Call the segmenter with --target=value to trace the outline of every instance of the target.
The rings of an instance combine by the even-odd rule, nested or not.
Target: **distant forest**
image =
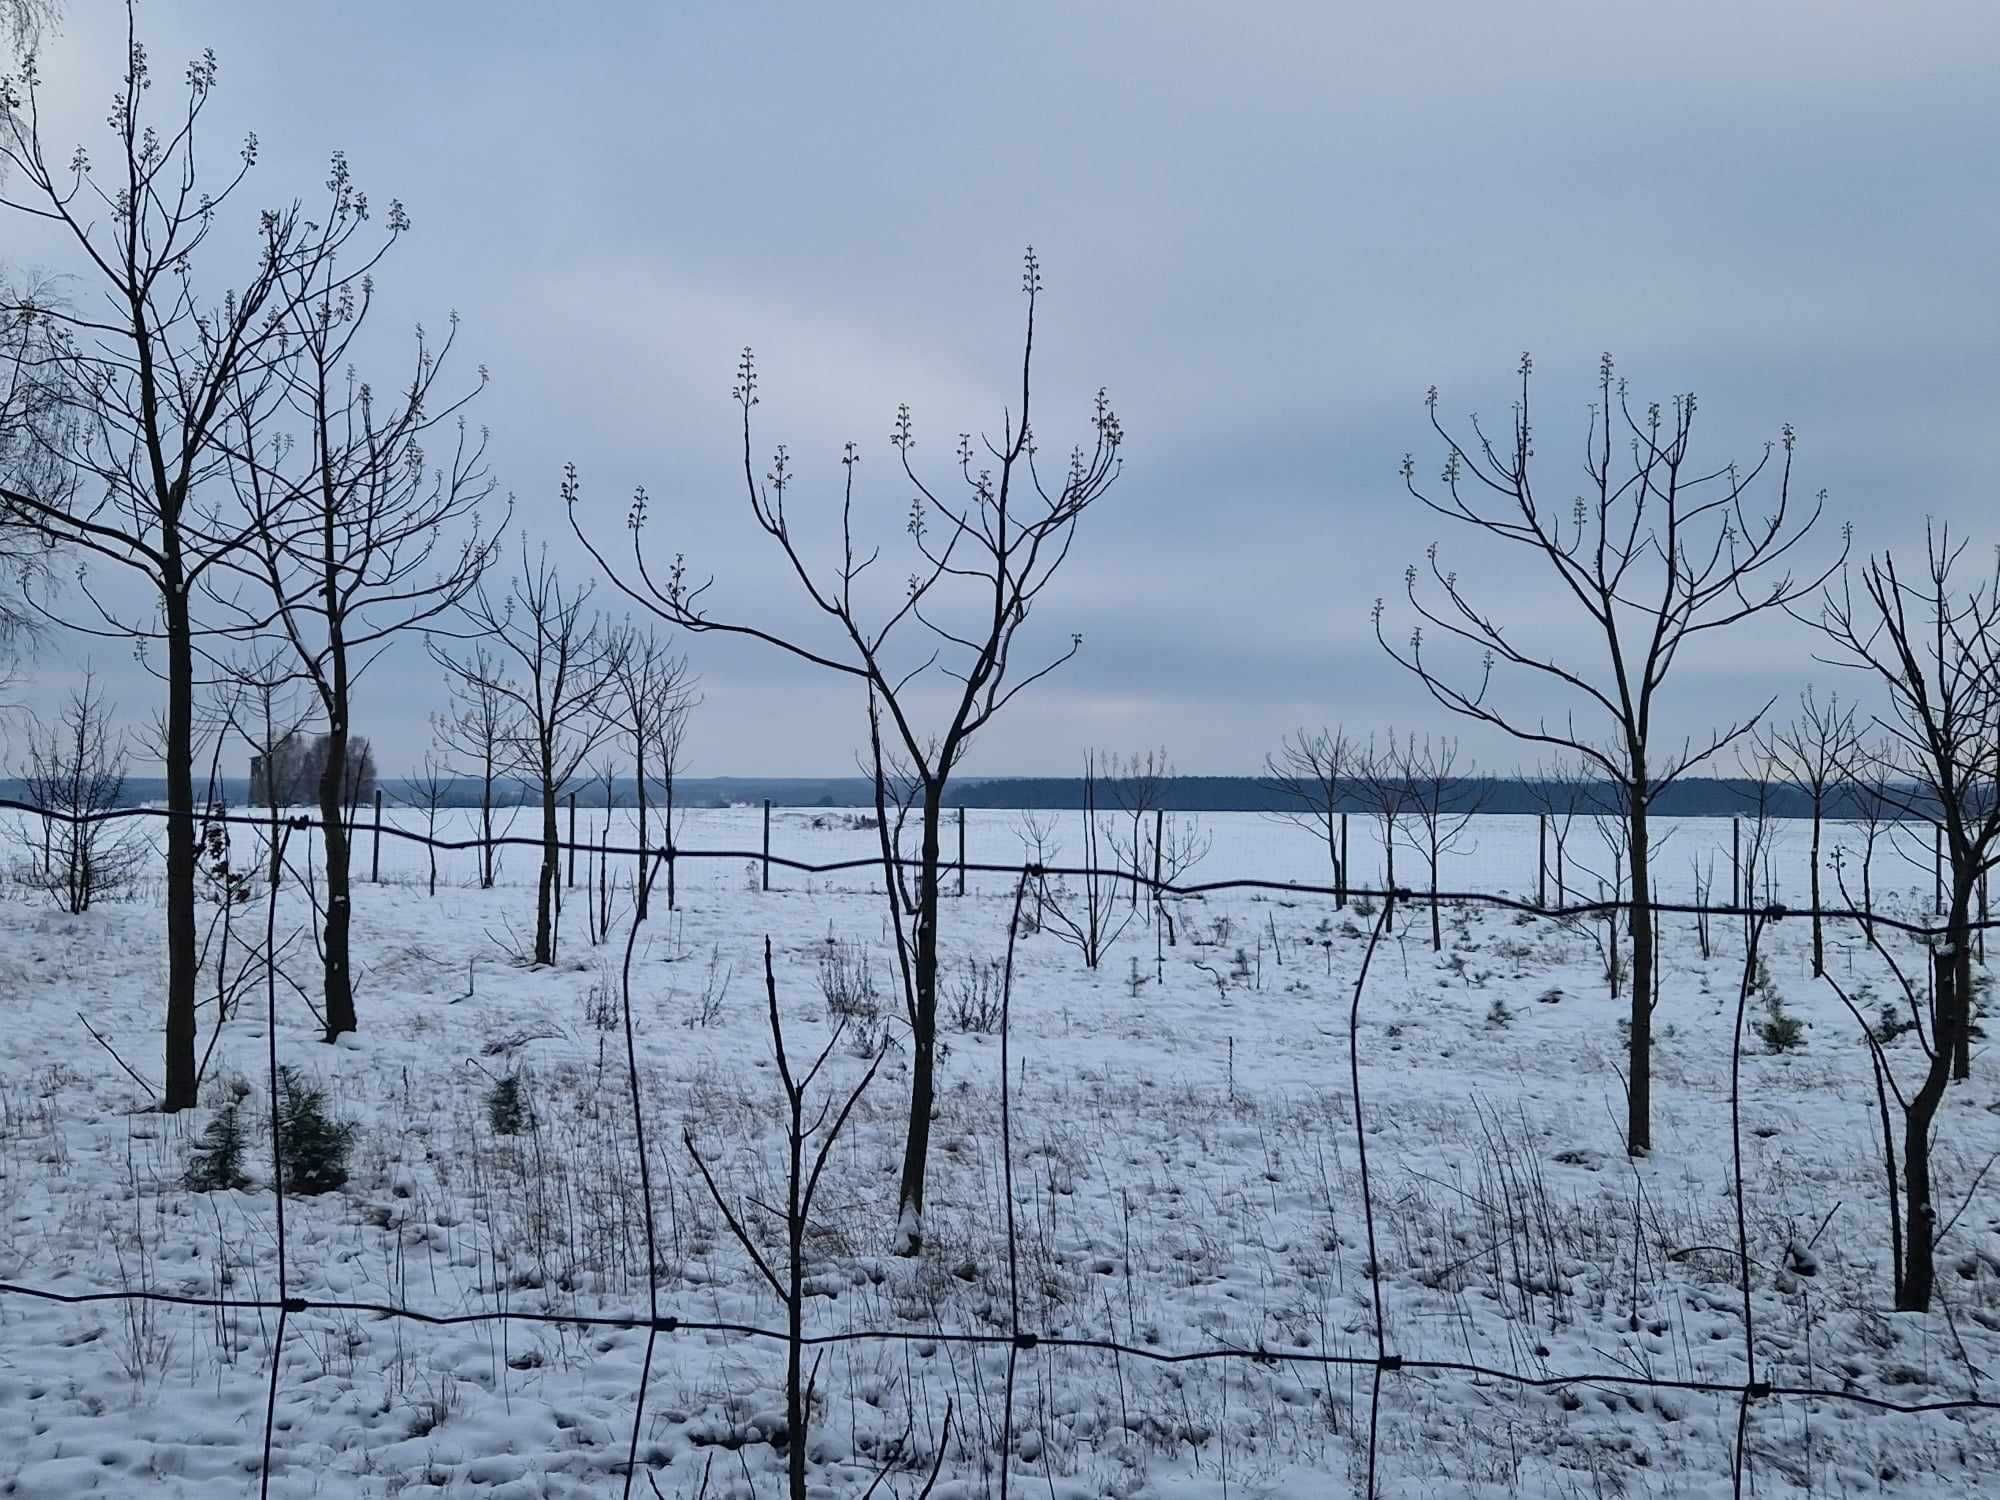
[[[1490,814],[1531,814],[1568,806],[1582,813],[1617,808],[1618,792],[1608,783],[1567,784],[1520,778],[1468,778],[1446,801],[1451,810],[1474,808]],[[1662,793],[1652,808],[1657,815],[1672,817],[1729,816],[1754,812],[1762,792],[1771,817],[1811,817],[1811,802],[1803,790],[1774,783],[1764,787],[1750,778],[1690,778],[1679,781]],[[1178,776],[1160,781],[1156,805],[1175,812],[1257,811],[1274,813],[1301,810],[1299,801],[1265,779],[1247,777]],[[950,795],[948,801],[974,808],[1080,809],[1085,803],[1082,778],[1002,778],[967,784]],[[1839,821],[1864,815],[1868,794],[1861,788],[1843,787],[1828,793],[1826,816]],[[1118,807],[1118,781],[1100,777],[1096,793],[1100,809]],[[1370,811],[1371,804],[1356,791],[1341,797],[1341,810],[1358,814]],[[1904,802],[1916,802],[1915,793],[1898,790]],[[1880,816],[1902,815],[1885,806]]]
[[[725,807],[769,799],[776,807],[872,807],[872,784],[861,777],[834,778],[679,778],[675,798],[681,807]],[[1456,810],[1473,805],[1486,814],[1532,814],[1567,805],[1585,813],[1616,806],[1613,789],[1605,784],[1568,785],[1516,778],[1470,779],[1449,801]],[[1156,805],[1175,812],[1280,812],[1298,810],[1298,804],[1265,780],[1252,777],[1178,776],[1161,780]],[[950,805],[989,809],[1079,810],[1084,804],[1081,778],[998,778],[957,783],[946,798]],[[1702,778],[1679,781],[1659,797],[1654,812],[1667,817],[1726,816],[1755,813],[1760,785],[1748,778]],[[1774,783],[1764,789],[1769,815],[1784,818],[1810,817],[1810,801],[1799,789]],[[1845,786],[1829,792],[1826,816],[1837,821],[1865,814],[1865,792]],[[165,801],[165,783],[160,778],[127,779],[122,804],[133,806]],[[399,777],[385,776],[380,781],[386,807],[420,804],[416,792]],[[450,785],[445,806],[477,806],[479,782],[465,778]],[[223,798],[232,808],[252,805],[248,779],[228,777],[221,785]],[[577,782],[578,806],[603,807],[602,782]],[[1119,782],[1100,777],[1097,794],[1101,810],[1119,807]],[[19,780],[0,778],[0,799],[26,801],[26,786]],[[532,801],[529,792],[510,783],[498,789],[505,805]],[[616,786],[613,806],[633,806],[632,788],[627,777]],[[1359,815],[1370,810],[1358,793],[1342,798],[1342,809]],[[1900,810],[1884,807],[1882,817],[1905,816]],[[1906,802],[1917,803],[1915,791],[1898,792]]]

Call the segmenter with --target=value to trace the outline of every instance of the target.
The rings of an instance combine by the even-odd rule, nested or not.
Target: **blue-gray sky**
[[[865,510],[894,556],[909,495],[886,439],[897,402],[914,406],[922,462],[945,466],[957,431],[998,425],[1018,358],[1020,249],[1033,241],[1044,262],[1037,429],[1059,451],[1085,433],[1090,393],[1108,385],[1128,433],[1127,461],[1029,632],[1051,649],[1082,630],[1084,653],[986,730],[969,771],[1067,773],[1086,744],[1165,745],[1185,771],[1246,772],[1296,722],[1454,727],[1374,646],[1368,606],[1387,592],[1433,537],[1498,613],[1561,644],[1569,628],[1532,567],[1417,513],[1396,476],[1406,449],[1433,470],[1421,394],[1436,382],[1446,415],[1505,415],[1519,351],[1534,350],[1549,487],[1571,488],[1598,352],[1612,349],[1640,398],[1701,393],[1704,453],[1750,457],[1789,420],[1803,489],[1830,492],[1823,557],[1850,520],[1864,549],[1900,542],[1927,511],[1994,533],[1980,444],[1996,404],[2000,13],[1990,3],[1698,2],[1665,9],[1535,0],[1520,4],[858,6],[148,3],[140,14],[164,93],[203,45],[222,62],[209,136],[219,154],[254,127],[264,148],[250,188],[259,203],[312,195],[337,147],[375,199],[402,198],[416,224],[382,272],[381,358],[400,356],[402,327],[460,311],[464,359],[494,373],[475,409],[521,522],[581,571],[555,495],[563,461],[581,466],[592,527],[616,547],[633,485],[654,496],[650,546],[717,574],[716,609],[786,630],[814,628],[745,508],[729,389],[739,347],[756,346],[763,384],[757,446],[790,443],[800,524],[830,514],[844,439],[861,444]],[[755,645],[684,637],[708,696],[690,737],[693,773],[840,774],[866,729],[855,689]],[[1676,709],[1694,735],[1732,709],[1828,676],[1789,627],[1687,659]],[[123,27],[113,5],[79,0],[44,56],[57,140],[101,138]],[[364,678],[355,716],[393,772],[419,758],[442,686],[414,649]],[[130,718],[149,709],[152,687],[102,643],[92,652]],[[55,250],[8,220],[6,259],[61,269]],[[26,695],[46,707],[67,673],[45,657]],[[1466,730],[1483,764],[1513,766],[1515,746]],[[241,274],[220,241],[206,274]]]

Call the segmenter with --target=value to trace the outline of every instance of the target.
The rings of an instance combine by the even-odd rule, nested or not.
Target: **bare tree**
[[[1123,429],[1101,389],[1091,415],[1092,441],[1073,450],[1060,482],[1045,482],[1030,405],[1039,265],[1031,248],[1024,263],[1027,322],[1020,368],[1019,408],[1005,413],[998,439],[959,435],[955,466],[966,490],[955,502],[919,476],[912,462],[914,431],[909,406],[899,407],[892,434],[902,476],[915,490],[906,525],[916,558],[908,583],[871,610],[868,571],[883,555],[857,540],[853,519],[858,448],[844,449],[838,562],[824,573],[811,566],[786,505],[794,480],[790,456],[780,446],[763,483],[756,476],[751,414],[759,398],[753,356],[745,350],[734,393],[741,412],[743,477],[754,520],[778,548],[832,637],[828,643],[789,639],[750,622],[717,620],[705,605],[711,582],[695,582],[678,555],[664,577],[648,569],[640,543],[649,503],[642,488],[628,512],[634,572],[622,578],[590,540],[575,510],[579,486],[572,469],[562,488],[578,536],[630,597],[675,627],[747,636],[856,683],[888,728],[888,737],[918,779],[922,836],[915,903],[906,912],[892,882],[887,896],[899,923],[914,919],[904,996],[912,1030],[911,1098],[907,1140],[898,1192],[899,1248],[912,1254],[921,1243],[925,1180],[935,1082],[941,815],[949,779],[979,732],[1023,690],[1067,662],[1081,647],[1080,635],[1024,675],[1014,671],[1018,635],[1069,553],[1077,524],[1119,474]],[[935,672],[950,678],[941,728],[928,732],[917,723],[917,704],[930,699]]]
[[[99,618],[96,633],[165,644],[167,823],[166,918],[169,957],[163,1109],[176,1112],[195,1103],[197,811],[192,780],[197,635],[194,601],[206,574],[246,541],[246,528],[211,499],[225,466],[225,427],[271,409],[281,388],[291,301],[300,285],[320,283],[302,268],[341,262],[334,289],[366,277],[387,244],[371,252],[360,246],[366,203],[339,199],[309,215],[301,203],[260,215],[256,256],[242,285],[209,302],[193,269],[257,157],[254,135],[212,188],[202,188],[195,141],[218,74],[212,52],[187,69],[185,103],[155,128],[146,111],[151,67],[127,6],[126,71],[108,118],[114,142],[105,173],[83,149],[51,155],[42,131],[40,78],[30,58],[19,82],[0,85],[0,155],[11,175],[0,206],[68,233],[106,298],[101,314],[16,294],[0,307],[0,318],[31,327],[36,345],[27,362],[35,380],[60,390],[65,414],[49,439],[58,488],[0,495],[57,541],[132,576],[148,598],[135,608],[116,607],[83,575],[80,588]],[[391,241],[406,222],[393,205],[386,226]]]
[[[260,407],[260,392],[242,375],[232,404],[230,475],[251,525],[251,544],[231,565],[260,584],[276,602],[276,624],[318,700],[327,726],[317,791],[323,834],[327,898],[321,936],[326,1040],[356,1029],[351,960],[350,741],[354,692],[362,675],[401,634],[421,629],[469,596],[493,552],[493,534],[480,531],[477,510],[495,486],[484,465],[486,435],[469,433],[462,413],[487,378],[454,396],[441,387],[460,326],[454,313],[442,344],[433,346],[419,326],[403,385],[382,393],[358,377],[355,362],[374,297],[373,279],[354,284],[317,258],[280,270],[282,318],[297,356],[278,371],[286,424],[279,428]],[[344,159],[336,155],[328,185],[338,214],[353,214],[359,197]],[[444,460],[434,465],[425,444],[443,436]]]
[[[1408,780],[1398,773],[1396,762],[1398,742],[1394,729],[1386,732],[1384,747],[1380,748],[1373,734],[1365,747],[1355,747],[1352,777],[1355,790],[1379,828],[1384,860],[1384,889],[1396,891],[1395,850],[1401,838],[1400,821],[1414,810],[1413,791]]]
[[[1821,912],[1822,834],[1829,798],[1843,786],[1859,740],[1853,707],[1842,708],[1837,692],[1821,704],[1810,685],[1801,693],[1801,710],[1789,724],[1755,734],[1756,753],[1779,780],[1804,793],[1810,804],[1811,832],[1809,872],[1812,936],[1812,972],[1815,978],[1824,973],[1824,936]]]
[[[542,860],[539,873],[533,963],[546,966],[555,961],[561,892],[561,844],[556,813],[558,800],[611,731],[600,709],[608,678],[610,651],[601,622],[584,611],[595,585],[565,587],[545,548],[531,554],[524,536],[520,571],[505,595],[496,598],[481,580],[459,608],[471,632],[494,646],[493,658],[477,652],[470,659],[444,662],[464,679],[466,692],[496,694],[512,704],[513,774],[536,794],[542,813]],[[474,681],[466,674],[500,657],[519,677],[496,674]]]
[[[1869,935],[1873,932],[1873,866],[1878,846],[1886,839],[1894,853],[1914,865],[1913,854],[1899,836],[1904,826],[1903,809],[1909,800],[1906,790],[1911,780],[1901,742],[1886,735],[1870,741],[1857,726],[1841,778],[1849,792],[1848,839],[1834,849],[1832,859],[1837,872],[1843,872],[1850,842],[1858,843],[1861,924]]]
[[[497,825],[496,785],[517,770],[523,738],[516,726],[519,710],[501,659],[482,642],[474,642],[465,658],[454,658],[434,637],[426,636],[426,647],[435,662],[446,670],[451,708],[432,717],[433,735],[444,753],[462,773],[479,781],[479,879],[482,890],[495,886],[501,853],[497,839],[507,831]],[[514,813],[510,811],[506,827],[511,829]]]
[[[57,421],[62,403],[59,389],[51,382],[34,378],[26,358],[37,344],[31,327],[0,318],[0,583],[8,587],[0,596],[0,651],[11,652],[33,639],[40,618],[25,598],[27,581],[41,582],[52,557],[51,541],[32,519],[5,499],[7,492],[53,495],[65,487],[64,478],[44,472],[52,465],[54,444],[35,438],[29,427]],[[0,45],[10,62],[34,57],[47,33],[58,28],[62,9],[54,0],[0,0]],[[33,302],[38,305],[60,298],[61,286],[52,281],[30,288],[0,288],[0,305]],[[10,135],[16,123],[9,118],[13,96],[0,85],[0,140]],[[0,156],[0,184],[5,180],[5,159]]]
[[[44,833],[38,849],[24,833],[27,855],[16,871],[22,884],[47,892],[65,912],[83,914],[97,899],[126,892],[150,849],[134,831],[102,817],[122,805],[126,763],[125,736],[112,728],[112,710],[87,667],[81,683],[72,689],[53,723],[31,737],[22,774],[29,800],[45,811]]]
[[[1634,413],[1608,354],[1601,360],[1584,457],[1588,491],[1563,508],[1546,509],[1533,474],[1532,361],[1523,355],[1509,434],[1496,440],[1474,416],[1469,439],[1455,437],[1440,420],[1435,386],[1425,404],[1445,454],[1437,492],[1418,487],[1414,460],[1406,456],[1401,470],[1409,493],[1432,513],[1471,527],[1485,540],[1514,544],[1547,573],[1557,595],[1574,601],[1586,621],[1591,651],[1537,653],[1521,634],[1474,602],[1432,545],[1428,553],[1429,598],[1415,566],[1406,571],[1406,595],[1419,620],[1404,646],[1391,645],[1377,601],[1377,639],[1445,708],[1528,741],[1575,755],[1601,771],[1615,790],[1629,845],[1633,977],[1628,1090],[1628,1150],[1637,1157],[1651,1151],[1651,999],[1655,987],[1649,820],[1654,802],[1681,776],[1749,732],[1768,704],[1698,740],[1669,745],[1660,731],[1661,694],[1685,645],[1816,592],[1834,568],[1800,582],[1785,569],[1821,513],[1822,495],[1801,519],[1791,503],[1793,430],[1784,428],[1772,497],[1752,498],[1777,451],[1770,445],[1749,469],[1697,467],[1691,455],[1697,402],[1690,393]],[[1498,706],[1492,691],[1500,680],[1535,681],[1572,698],[1597,729],[1577,725],[1574,711],[1555,721]],[[1484,669],[1455,680],[1432,669],[1424,628],[1481,654]],[[1521,579],[1509,578],[1508,593],[1523,596]]]
[[[1531,795],[1542,810],[1553,846],[1553,861],[1549,872],[1555,876],[1558,909],[1569,904],[1568,845],[1578,814],[1602,814],[1604,798],[1601,789],[1595,784],[1586,763],[1557,758],[1551,766],[1538,767],[1535,779],[1530,784]]]
[[[677,811],[677,782],[687,768],[687,736],[693,711],[702,701],[698,694],[682,699],[658,721],[648,775],[657,793],[661,820],[660,833],[667,851],[665,864],[667,907],[670,912],[677,907],[677,880],[675,851],[680,842],[686,818],[685,810]]]
[[[424,815],[429,864],[427,894],[435,898],[437,885],[437,831],[441,812],[448,804],[454,778],[448,763],[434,750],[426,752],[421,769],[416,773],[403,779],[396,799],[404,806]]]
[[[61,7],[53,0],[0,0],[0,35],[15,57],[24,58],[32,56],[48,31],[56,29],[60,25]]]
[[[1175,774],[1164,747],[1131,754],[1121,760],[1115,753],[1104,756],[1106,775],[1114,801],[1120,810],[1122,827],[1114,825],[1109,841],[1115,858],[1130,871],[1130,905],[1135,913],[1145,910],[1149,922],[1153,902],[1141,903],[1140,894],[1147,878],[1147,831],[1145,825],[1162,806],[1167,782]]]
[[[673,845],[673,787],[682,754],[687,716],[698,703],[697,678],[690,672],[686,656],[673,654],[670,642],[635,628],[618,633],[609,661],[610,687],[605,707],[632,753],[639,854],[635,886],[639,921],[648,915],[650,883],[643,878],[649,849],[649,816],[652,784],[657,777],[666,797],[664,840]],[[670,877],[669,911],[673,908]]]
[[[1458,851],[1466,831],[1484,802],[1485,783],[1468,769],[1462,773],[1458,767],[1459,749],[1457,739],[1424,737],[1420,742],[1413,731],[1399,744],[1392,739],[1385,754],[1371,759],[1368,775],[1371,781],[1389,777],[1400,786],[1376,792],[1377,803],[1390,804],[1399,790],[1409,817],[1389,820],[1384,832],[1387,839],[1402,838],[1406,846],[1424,861],[1434,952],[1442,950],[1439,872],[1443,856]]]
[[[1192,814],[1168,818],[1162,810],[1156,810],[1152,838],[1153,904],[1164,927],[1168,947],[1177,946],[1177,924],[1174,913],[1180,909],[1183,898],[1177,895],[1170,901],[1166,889],[1175,885],[1210,853],[1214,836],[1203,826],[1200,818]]]
[[[1057,823],[1055,814],[1032,809],[1024,809],[1017,814],[1015,834],[1022,847],[1024,863],[1037,872],[1056,862],[1062,846],[1054,837]],[[1032,881],[1035,903],[1034,917],[1024,930],[1035,932],[1043,931],[1045,923],[1047,875],[1036,872]]]
[[[600,946],[610,939],[617,883],[611,874],[609,858],[619,765],[614,755],[602,754],[590,770],[589,783],[602,787],[603,813],[594,850],[586,848],[585,881],[588,938],[591,946]],[[615,657],[618,648],[614,641],[612,648]]]
[[[1358,748],[1338,726],[1311,730],[1300,727],[1284,740],[1276,751],[1266,754],[1262,786],[1277,795],[1285,805],[1274,815],[1305,830],[1324,843],[1330,862],[1338,907],[1344,907],[1348,875],[1341,838],[1343,810],[1358,772]]]
[[[13,495],[62,493],[70,484],[69,466],[61,460],[59,434],[65,408],[60,386],[38,369],[39,338],[35,322],[0,318],[0,685],[12,680],[12,669],[23,648],[32,645],[46,620],[31,601],[35,590],[50,584],[57,554],[55,540],[29,510],[12,502]],[[20,291],[0,287],[0,303],[48,299],[48,290]]]
[[[1903,816],[1932,820],[1941,832],[1948,861],[1948,900],[1944,938],[1935,951],[1937,1050],[1960,1080],[1969,1076],[1972,932],[1973,910],[1982,880],[2000,856],[2000,554],[1990,569],[1962,570],[1968,543],[1927,522],[1925,566],[1919,578],[1906,577],[1890,552],[1870,557],[1859,570],[1859,597],[1851,573],[1825,595],[1819,622],[1839,664],[1869,674],[1887,691],[1889,706],[1874,722],[1896,746],[1910,783],[1880,778],[1876,787]],[[1934,1098],[1929,1081],[1911,1099],[1925,1120],[1934,1114],[1946,1080],[1939,1075]]]
[[[1876,1087],[1890,1234],[1893,1300],[1897,1311],[1928,1312],[1936,1287],[1936,1247],[1955,1220],[1940,1223],[1932,1164],[1933,1139],[1956,1044],[1952,1031],[1964,1024],[1963,1003],[1945,974],[1954,967],[1953,955],[1939,948],[1932,952],[1932,976],[1928,987],[1896,960],[1875,924],[1865,923],[1863,932],[1894,978],[1901,1002],[1884,1002],[1876,1019],[1862,1013],[1863,991],[1849,992],[1830,971],[1821,976],[1854,1017],[1870,1054]],[[1914,1081],[1899,1072],[1886,1045],[1905,1033],[1915,1034],[1921,1050],[1921,1075]],[[1900,1154],[1897,1127],[1889,1106],[1892,1097],[1901,1116]],[[1836,879],[1846,899],[1851,902],[1841,867],[1836,863]]]
[[[1075,884],[1050,885],[1046,874],[1039,881],[1038,905],[1049,933],[1078,950],[1088,968],[1094,971],[1137,914],[1129,902],[1121,917],[1118,908],[1121,870],[1110,821],[1099,813],[1100,760],[1098,752],[1086,750],[1081,785],[1081,804],[1083,872]]]
[[[296,794],[306,786],[305,767],[311,755],[304,731],[314,718],[316,704],[305,702],[295,673],[286,661],[283,647],[260,651],[253,647],[240,650],[222,665],[222,680],[214,685],[212,715],[251,750],[250,802],[267,810],[268,879],[275,885],[280,875],[281,826],[284,811],[298,804]]]

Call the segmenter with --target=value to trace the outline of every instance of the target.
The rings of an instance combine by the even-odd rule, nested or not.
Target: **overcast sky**
[[[1127,461],[1026,633],[1045,652],[1083,632],[1084,652],[984,731],[968,771],[1068,774],[1087,745],[1165,745],[1183,771],[1245,773],[1295,723],[1458,730],[1374,645],[1369,606],[1382,593],[1401,636],[1400,574],[1432,539],[1496,615],[1558,648],[1577,637],[1529,561],[1418,512],[1397,478],[1405,451],[1434,472],[1422,392],[1435,382],[1444,416],[1505,419],[1520,351],[1534,350],[1546,491],[1572,490],[1599,351],[1613,350],[1639,399],[1701,394],[1700,453],[1749,460],[1790,421],[1803,490],[1827,489],[1829,522],[1808,555],[1907,543],[1911,521],[1932,512],[1999,539],[1984,445],[2000,398],[2000,181],[2000,6],[1755,0],[1644,8],[1550,0],[1376,4],[657,5],[153,0],[140,9],[163,99],[202,46],[220,55],[209,158],[255,128],[263,147],[249,190],[260,204],[313,196],[337,147],[376,202],[400,197],[416,224],[382,271],[375,353],[391,369],[409,324],[461,313],[464,368],[493,371],[474,409],[528,536],[586,574],[556,498],[562,463],[580,465],[587,525],[614,548],[634,484],[654,497],[648,549],[714,574],[713,611],[823,641],[746,508],[730,389],[740,347],[758,351],[758,454],[791,445],[796,523],[828,562],[845,439],[860,444],[864,523],[899,560],[909,496],[887,441],[898,401],[914,407],[919,465],[945,480],[957,432],[997,428],[1017,375],[1022,245],[1043,259],[1036,430],[1055,453],[1086,436],[1091,393],[1106,385],[1126,427]],[[707,693],[690,738],[692,774],[846,774],[866,731],[855,684],[714,635],[682,638]],[[1688,734],[1808,681],[1839,683],[1792,626],[1684,659],[1672,709]],[[100,0],[79,0],[45,53],[52,156],[97,141],[121,61],[122,16]],[[443,684],[416,648],[382,660],[359,685],[355,719],[392,775],[420,759]],[[128,718],[148,714],[158,689],[110,644],[91,648]],[[0,255],[15,267],[68,268],[57,245],[0,219]],[[25,698],[47,712],[84,651],[60,647],[31,667]],[[243,276],[248,238],[218,238],[197,271],[215,290]],[[1535,757],[1468,729],[1466,747],[1495,769]]]

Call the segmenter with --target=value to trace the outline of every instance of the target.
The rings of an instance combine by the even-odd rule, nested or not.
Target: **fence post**
[[[1547,814],[1537,814],[1538,832],[1538,860],[1536,905],[1545,908],[1547,904],[1546,889],[1547,861]]]
[[[383,799],[383,790],[378,786],[374,793],[374,816],[373,845],[371,857],[371,882],[380,883],[379,862],[381,842]]]
[[[1934,914],[1941,915],[1944,909],[1942,871],[1943,861],[1942,824],[1934,823]]]
[[[573,888],[575,884],[577,801],[577,793],[573,791],[569,794],[568,805],[569,818],[568,824],[566,885]]]
[[[770,846],[771,800],[767,797],[763,802],[763,841],[762,890],[767,893],[770,888]]]
[[[957,875],[957,896],[964,897],[966,888],[966,809],[962,804],[957,811],[958,864]]]
[[[1740,851],[1740,817],[1732,815],[1731,823],[1732,889],[1731,904],[1747,904],[1743,898],[1743,888]]]
[[[1344,909],[1347,903],[1349,871],[1348,814],[1344,811],[1339,814],[1339,868],[1336,873],[1336,909]]]

